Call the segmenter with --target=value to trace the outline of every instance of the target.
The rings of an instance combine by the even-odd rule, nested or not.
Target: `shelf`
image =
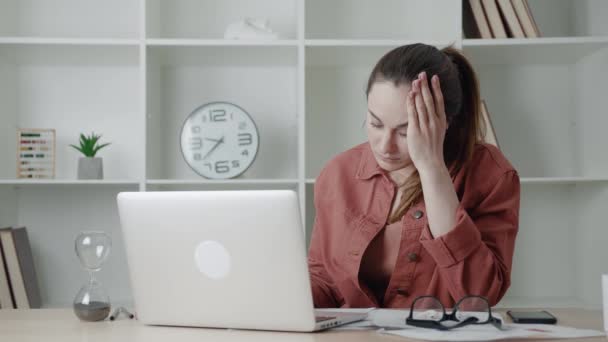
[[[238,40],[216,39],[146,39],[146,46],[216,46],[220,47],[225,46],[262,46],[260,47],[269,46],[269,47],[276,46],[292,46],[294,47],[298,45],[298,40]]]
[[[593,183],[601,183],[605,182],[608,186],[608,177],[545,177],[520,177],[520,184],[552,184],[556,185],[563,184],[570,185],[568,184]],[[312,178],[307,178],[306,181],[307,184],[314,184],[316,179]]]
[[[353,47],[351,46],[360,47],[395,47],[415,43],[423,43],[435,46],[439,48],[447,46],[453,43],[455,41],[441,40],[416,40],[408,39],[402,40],[392,39],[305,39],[305,45],[313,47],[317,46],[330,47]]]
[[[137,46],[141,41],[134,39],[114,39],[110,38],[106,39],[102,38],[55,38],[33,37],[0,37],[0,45],[8,44],[21,45],[80,45],[87,46],[85,45],[104,46]]]
[[[293,185],[298,183],[298,179],[239,179],[217,180],[181,180],[159,179],[150,179],[145,182],[150,185],[238,185],[242,184],[249,185],[272,185],[276,184],[287,185]]]
[[[564,184],[568,185],[570,184],[601,183],[605,182],[608,183],[608,177],[522,177],[519,181],[523,184],[556,184],[554,185]]]
[[[288,189],[297,191],[298,187],[298,179],[239,179],[217,180],[182,180],[160,179],[150,179],[146,182],[147,186],[146,191],[220,191],[243,190],[259,190],[282,189]]]
[[[608,37],[568,37],[562,38],[556,37],[546,38],[506,39],[467,39],[463,40],[463,49],[475,64],[568,64],[577,62],[586,57],[593,54],[598,51],[608,48]]]
[[[0,179],[0,185],[30,185],[34,186],[39,185],[133,185],[138,186],[139,182],[135,180],[113,180],[109,179],[101,180],[83,180],[55,179],[41,180],[19,179]]]

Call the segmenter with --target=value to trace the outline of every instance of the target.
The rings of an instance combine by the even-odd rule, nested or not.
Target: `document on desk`
[[[503,324],[503,329],[499,330],[491,325],[471,325],[447,331],[442,331],[431,329],[417,328],[395,329],[380,329],[379,332],[409,338],[432,341],[486,341],[519,338],[533,339],[558,338],[574,338],[595,337],[604,336],[605,332],[594,330],[580,329],[564,326],[536,324]]]
[[[327,313],[334,312],[355,312],[360,313],[360,310],[366,310],[367,314],[367,318],[365,320],[352,323],[334,328],[331,330],[360,330],[386,328],[395,329],[420,329],[415,327],[409,326],[406,323],[406,319],[409,315],[409,310],[397,309],[375,309],[371,308],[369,309],[323,309],[319,312]],[[502,315],[493,312],[493,316],[502,320]]]
[[[482,341],[521,338],[533,339],[556,338],[576,338],[606,336],[604,332],[595,330],[579,329],[565,326],[536,324],[505,324],[502,315],[495,313],[491,315],[503,321],[502,331],[491,325],[471,325],[447,331],[421,328],[410,326],[405,323],[406,319],[409,315],[409,310],[387,309],[318,309],[315,311],[325,313],[338,312],[367,313],[367,319],[331,329],[332,330],[376,330],[381,333],[416,339],[434,341]]]

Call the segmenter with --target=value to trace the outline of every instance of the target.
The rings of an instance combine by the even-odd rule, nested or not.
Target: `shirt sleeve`
[[[467,211],[461,202],[456,212],[456,225],[451,231],[437,238],[433,238],[428,223],[423,230],[420,240],[421,244],[437,263],[441,277],[445,279],[450,293],[455,301],[466,295],[480,295],[486,297],[492,306],[496,305],[505,294],[510,285],[510,277],[515,240],[518,231],[520,198],[520,183],[518,174],[514,169],[503,174],[476,207]]]
[[[324,211],[329,209],[321,204],[320,198],[322,195],[321,178],[323,173],[320,174],[315,185],[315,197],[314,202],[316,211],[316,215],[310,245],[308,259],[308,265],[310,276],[310,280],[313,297],[314,306],[318,308],[333,308],[340,307],[343,301],[338,294],[334,283],[332,277],[328,274],[325,262],[325,251],[330,247],[328,239],[327,225],[324,221]]]

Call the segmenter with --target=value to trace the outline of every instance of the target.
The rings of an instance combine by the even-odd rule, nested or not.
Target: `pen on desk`
[[[133,319],[134,317],[134,315],[125,308],[123,307],[121,307],[122,312],[126,314],[130,319]]]
[[[134,318],[134,314],[133,314],[123,307],[119,307],[114,310],[114,312],[110,315],[109,319],[112,321],[116,319],[122,311],[129,319],[133,319]]]
[[[110,320],[112,321],[117,317],[120,312],[120,306],[118,309],[117,307],[109,317]]]

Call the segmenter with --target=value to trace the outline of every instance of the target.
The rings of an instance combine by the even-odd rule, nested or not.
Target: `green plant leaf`
[[[86,135],[82,133],[80,135],[80,148],[74,145],[70,145],[82,153],[87,157],[94,157],[99,150],[104,147],[110,145],[110,143],[106,143],[98,146],[99,139],[101,138],[101,135],[98,135],[93,132],[89,135]]]
[[[84,153],[81,147],[76,146],[72,144],[70,144],[70,146],[82,153]]]
[[[99,145],[94,149],[93,154],[94,155],[101,149],[104,147],[105,147],[111,144],[112,143],[104,143],[106,144]]]

